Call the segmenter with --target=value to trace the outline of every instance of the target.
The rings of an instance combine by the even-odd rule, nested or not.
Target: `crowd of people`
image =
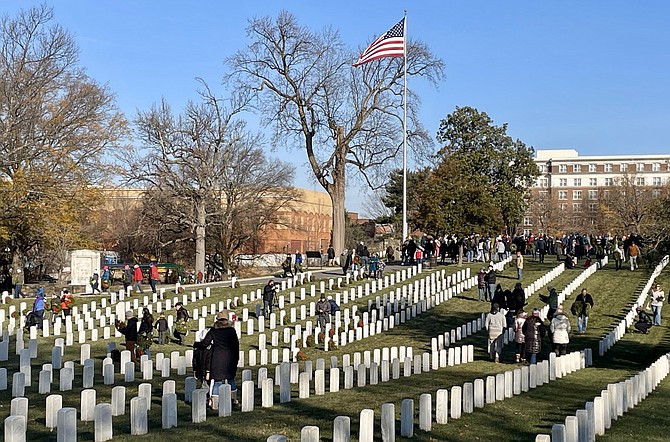
[[[490,312],[485,321],[485,327],[488,333],[487,350],[491,361],[500,362],[504,334],[508,329],[513,331],[513,336],[516,363],[535,363],[542,352],[542,342],[547,337],[552,350],[558,356],[566,354],[572,329],[570,317],[559,302],[559,295],[553,286],[547,286],[547,295],[540,295],[540,300],[548,306],[546,321],[541,318],[539,308],[526,309],[527,304],[524,291],[520,282],[515,283],[514,290],[503,290],[500,284],[496,284],[494,289],[480,282],[479,286],[479,300],[491,302]],[[588,317],[590,310],[594,305],[593,297],[584,287],[571,306],[570,311],[576,319],[579,333],[585,333],[588,325]],[[495,270],[491,267],[487,273],[485,267],[480,271],[478,280],[480,281],[488,275],[495,282]]]

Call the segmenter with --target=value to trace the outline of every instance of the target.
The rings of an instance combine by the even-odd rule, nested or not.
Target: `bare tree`
[[[316,32],[300,25],[292,14],[282,11],[275,21],[268,17],[252,19],[246,31],[252,42],[227,60],[233,72],[226,78],[236,87],[255,92],[257,99],[255,103],[265,122],[273,127],[275,144],[293,147],[297,141],[304,150],[315,178],[330,196],[333,208],[332,237],[336,254],[344,250],[345,212],[344,207],[347,167],[355,168],[371,188],[383,186],[390,169],[398,167],[403,137],[403,66],[402,59],[383,59],[368,63],[359,68],[351,67],[356,55],[343,44],[337,32],[331,29]],[[443,62],[435,57],[423,43],[410,41],[407,45],[407,76],[423,76],[433,83],[443,77]],[[408,102],[408,139],[415,151],[424,151],[431,143],[431,139],[418,122],[417,111],[419,100],[410,90]]]
[[[234,252],[253,235],[252,231],[268,221],[276,209],[293,198],[293,192],[287,187],[291,184],[293,170],[289,165],[279,162],[271,162],[263,155],[261,138],[248,132],[244,121],[238,118],[246,102],[241,95],[227,100],[216,97],[205,83],[201,81],[200,103],[189,101],[182,115],[175,115],[165,101],[147,111],[139,112],[136,120],[137,132],[145,147],[145,156],[130,160],[133,180],[146,186],[145,216],[150,216],[152,208],[154,218],[161,221],[161,231],[171,229],[173,234],[163,238],[162,246],[177,241],[195,241],[195,270],[204,272],[207,231],[212,227],[218,227],[220,251],[229,262]]]
[[[602,210],[614,214],[613,221],[617,223],[617,227],[624,229],[627,233],[644,234],[645,225],[650,219],[650,214],[654,207],[653,203],[656,198],[654,195],[654,189],[650,186],[638,183],[636,174],[626,174],[615,179],[613,188],[609,189],[603,189]]]
[[[90,79],[78,65],[78,49],[73,37],[58,25],[50,24],[54,13],[44,5],[20,12],[14,19],[5,15],[0,23],[0,195],[0,228],[4,242],[12,250],[14,266],[21,265],[22,255],[32,248],[45,243],[45,236],[49,225],[70,223],[72,219],[63,215],[65,210],[90,203],[87,192],[90,185],[102,182],[109,171],[108,150],[121,149],[123,138],[127,135],[125,118],[116,110],[113,95],[103,86]]]

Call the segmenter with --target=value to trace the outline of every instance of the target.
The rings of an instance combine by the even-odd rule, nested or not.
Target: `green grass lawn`
[[[586,335],[573,334],[570,349],[594,348],[594,367],[579,371],[520,396],[496,403],[444,425],[433,424],[433,431],[428,433],[418,430],[418,420],[415,426],[415,440],[436,441],[504,440],[532,441],[537,433],[549,433],[552,424],[559,423],[600,393],[608,383],[622,380],[651,364],[659,355],[669,351],[670,341],[666,326],[654,327],[649,335],[628,334],[602,358],[597,358],[597,341],[617,324],[638,294],[648,275],[642,272],[616,271],[608,266],[592,275],[584,284],[596,301]],[[219,418],[211,411],[205,424],[190,424],[190,407],[178,399],[179,428],[168,430],[161,430],[160,399],[162,379],[153,374],[153,407],[149,417],[149,435],[131,439],[177,441],[186,435],[205,441],[263,441],[271,434],[286,434],[290,440],[299,440],[300,429],[307,424],[320,426],[322,439],[331,438],[332,422],[337,415],[351,416],[353,440],[357,439],[358,415],[363,408],[374,409],[378,428],[382,402],[394,402],[399,420],[401,399],[414,398],[417,411],[419,394],[429,393],[514,368],[511,363],[492,364],[484,354],[485,334],[480,333],[461,341],[476,345],[475,362],[384,383],[308,399],[295,399],[297,393],[294,385],[294,398],[290,403],[279,405],[277,393],[274,408],[260,409],[260,394],[256,398],[256,409],[250,414],[235,411],[230,418]],[[325,352],[321,349],[309,348],[306,352],[310,359],[344,354],[389,346],[413,346],[415,354],[430,350],[430,339],[487,311],[489,304],[477,302],[476,287],[383,334]],[[30,404],[29,441],[56,440],[56,435],[45,430],[43,413],[45,397],[33,393],[35,387],[27,389]],[[111,388],[102,384],[100,369],[107,343],[92,343],[92,353],[96,360],[97,402],[110,402]],[[524,287],[558,264],[548,259],[546,264],[527,262],[523,281]],[[40,339],[40,357],[33,364],[33,381],[36,386],[40,364],[49,361],[53,338]],[[131,440],[129,416],[114,417],[114,440]],[[63,405],[78,407],[82,373],[78,370],[73,391],[63,393]],[[212,290],[212,297],[196,304],[204,305],[251,290],[246,286],[240,289]],[[568,270],[550,283],[560,291],[584,269]],[[93,440],[93,424],[78,422],[79,440]],[[0,418],[4,419],[9,413],[10,390],[0,392]],[[511,289],[516,281],[515,269],[509,268],[502,273],[499,282]],[[66,347],[64,360],[79,361],[79,346]],[[152,354],[161,351],[169,356],[170,351],[185,348],[172,345],[152,346]],[[258,336],[243,336],[241,342],[243,349],[255,348]],[[137,394],[138,381],[127,385],[127,402]],[[634,422],[627,427],[625,416],[619,420],[623,428],[621,438],[635,426]],[[7,367],[10,374],[16,369],[18,358],[12,356]],[[529,299],[529,307],[542,306],[537,294]],[[504,362],[513,360],[512,349],[508,346],[503,356]],[[360,308],[367,307],[367,297],[353,302]],[[664,271],[659,281],[665,288],[670,280]],[[660,426],[650,430],[649,435],[660,434]],[[183,380],[177,380],[177,391],[183,391]],[[58,377],[54,376],[53,393],[58,389]],[[117,374],[117,385],[124,385],[122,377]],[[662,387],[649,400],[666,391]],[[644,408],[644,401],[631,415]],[[472,265],[473,274],[481,264]],[[545,357],[549,346],[545,340]],[[670,389],[667,381],[661,386]],[[577,323],[571,317],[574,330]],[[448,273],[456,269],[450,265]]]

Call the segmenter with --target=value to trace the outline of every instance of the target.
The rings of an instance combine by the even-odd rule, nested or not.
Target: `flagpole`
[[[404,80],[403,95],[403,108],[404,112],[403,119],[403,209],[402,232],[403,232],[402,243],[406,240],[408,236],[407,211],[407,128],[407,78],[406,74],[407,70],[407,18],[407,11],[405,10],[405,15],[403,35],[403,76]]]

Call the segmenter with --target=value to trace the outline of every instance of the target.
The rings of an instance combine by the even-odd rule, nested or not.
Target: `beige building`
[[[655,155],[635,154],[628,155],[580,156],[576,150],[569,149],[559,150],[537,150],[535,160],[541,173],[531,191],[531,203],[523,222],[523,229],[526,234],[531,232],[536,233],[560,234],[570,231],[580,231],[588,233],[598,233],[602,231],[603,208],[602,203],[611,200],[612,192],[621,192],[621,184],[626,181],[638,187],[648,188],[651,197],[658,197],[670,178],[670,154]]]

